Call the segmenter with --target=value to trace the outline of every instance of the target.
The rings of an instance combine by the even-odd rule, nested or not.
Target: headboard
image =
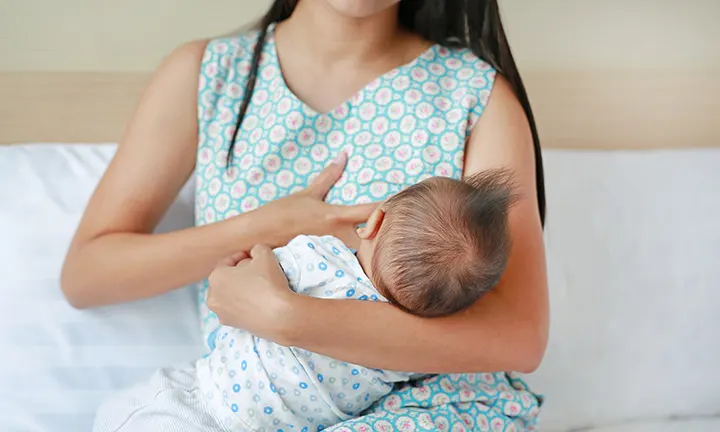
[[[642,149],[688,147],[720,147],[720,71],[648,71],[539,72],[527,71],[524,76],[535,114],[543,146],[547,148],[605,149]],[[0,144],[43,142],[118,142],[131,113],[150,75],[142,73],[24,72],[0,73]]]

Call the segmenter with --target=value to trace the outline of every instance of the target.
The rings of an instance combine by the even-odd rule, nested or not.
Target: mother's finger
[[[318,176],[307,188],[307,192],[311,195],[319,199],[324,199],[329,191],[340,178],[347,162],[347,156],[344,152],[340,152],[336,157]]]

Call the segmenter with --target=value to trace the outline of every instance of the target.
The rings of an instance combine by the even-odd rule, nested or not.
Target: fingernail
[[[344,163],[346,159],[346,154],[343,152],[341,152],[337,154],[337,156],[333,159],[332,163],[335,164],[340,165]]]

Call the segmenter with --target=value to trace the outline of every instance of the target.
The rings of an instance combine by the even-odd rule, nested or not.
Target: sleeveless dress
[[[348,205],[383,200],[407,187],[433,175],[461,179],[465,141],[487,104],[496,74],[495,70],[468,50],[433,46],[412,61],[380,76],[328,113],[318,113],[299,100],[287,86],[282,76],[275,46],[274,29],[271,25],[263,51],[254,92],[235,144],[231,166],[227,167],[227,158],[258,32],[209,41],[202,63],[198,97],[199,142],[196,167],[196,224],[204,225],[232,217],[307,187],[314,177],[342,150],[349,155],[347,167],[341,179],[328,193],[327,202]],[[535,430],[540,401],[514,373],[440,375],[401,386],[366,411],[365,416],[347,421],[327,429],[338,431],[442,430],[447,431],[480,430],[504,431]],[[212,347],[219,322],[206,305],[207,281],[200,284],[199,301],[202,331],[208,347]]]

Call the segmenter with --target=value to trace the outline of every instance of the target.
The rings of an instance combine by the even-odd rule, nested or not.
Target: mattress
[[[664,432],[720,430],[720,375],[716,370],[720,362],[717,333],[720,329],[720,283],[720,229],[716,226],[720,216],[720,150],[692,150],[647,152],[597,152],[545,151],[548,198],[547,246],[553,314],[550,345],[542,368],[528,380],[548,399],[542,417],[542,431]],[[89,430],[97,404],[110,393],[146,378],[157,368],[201,356],[201,342],[192,286],[148,301],[77,312],[65,303],[57,283],[63,257],[89,196],[114,153],[113,145],[32,145],[0,148],[0,431],[72,432]],[[157,229],[164,232],[193,224],[192,187],[186,186]]]

